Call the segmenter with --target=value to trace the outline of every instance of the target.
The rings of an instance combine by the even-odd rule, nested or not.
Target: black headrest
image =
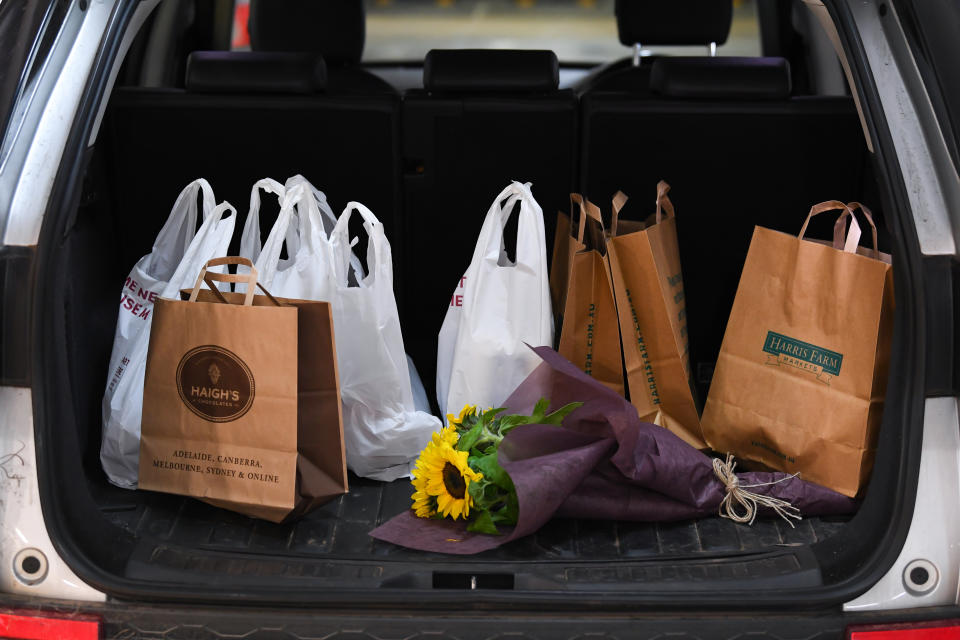
[[[306,94],[323,91],[326,85],[326,66],[322,57],[314,53],[195,51],[190,54],[187,61],[185,86],[188,91],[195,92],[230,93],[287,93]]]
[[[714,42],[719,45],[726,42],[732,19],[732,0],[616,0],[615,7],[620,43],[629,46],[638,43],[644,45],[704,45]]]
[[[252,50],[257,51],[286,51],[309,52],[321,54],[329,66],[340,66],[356,64],[361,60],[365,37],[365,16],[362,0],[251,0],[248,24]]]
[[[785,99],[791,95],[790,67],[787,59],[776,57],[666,57],[657,59],[652,66],[650,84],[652,91],[665,96],[681,98]]]
[[[429,91],[479,91],[484,92],[507,91],[552,91],[559,87],[559,66],[555,52],[544,50],[514,50],[474,49],[440,50],[434,49],[425,56],[423,71],[424,87]]]

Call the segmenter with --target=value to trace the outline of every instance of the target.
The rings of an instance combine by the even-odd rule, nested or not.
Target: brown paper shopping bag
[[[662,425],[696,448],[707,448],[702,432],[690,374],[685,303],[674,210],[668,195],[669,185],[661,180],[658,186],[655,212],[644,229],[636,230],[619,221],[620,212],[628,198],[621,191],[614,196],[611,235],[608,245],[630,400],[644,420]]]
[[[563,212],[558,212],[550,269],[549,279],[554,318],[560,318],[565,309],[567,291],[569,284],[569,275],[573,255],[583,247],[572,234],[572,222],[575,208],[583,206],[583,197],[576,193],[570,193],[570,200],[571,212],[569,216]]]
[[[624,394],[624,383],[621,348],[617,311],[606,252],[603,226],[600,210],[593,204],[577,196],[580,207],[578,234],[570,245],[582,247],[571,258],[560,342],[558,352],[595,379],[622,395]]]
[[[339,388],[330,303],[280,299],[269,295],[255,295],[257,274],[250,261],[242,258],[219,258],[206,263],[187,301],[158,299],[155,307],[146,368],[140,452],[139,488],[195,497],[222,507],[275,522],[289,520],[347,491]],[[250,267],[249,275],[212,273],[208,268],[227,264],[242,264]],[[247,282],[246,294],[219,292],[216,282]],[[200,290],[205,281],[210,288]]]
[[[759,227],[754,231],[701,422],[708,442],[715,449],[782,470],[854,497],[870,472],[882,409],[888,367],[894,303],[890,257],[876,251],[877,233],[869,211],[860,204],[831,201],[813,206],[798,237]],[[843,212],[835,226],[833,246],[803,238],[811,216],[838,209]],[[860,229],[852,210],[860,208],[873,229],[873,250],[858,248]],[[848,217],[851,231],[844,232]]]

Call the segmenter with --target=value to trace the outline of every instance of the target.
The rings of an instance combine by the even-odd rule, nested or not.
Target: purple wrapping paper
[[[508,414],[530,414],[539,398],[549,398],[553,410],[573,401],[585,403],[565,419],[562,427],[532,424],[515,428],[502,442],[498,458],[516,486],[520,510],[517,526],[496,536],[466,532],[466,522],[417,518],[412,511],[404,512],[371,532],[372,537],[414,549],[455,554],[475,554],[535,532],[552,517],[646,521],[673,521],[716,514],[727,490],[714,473],[712,459],[660,426],[640,421],[631,403],[588,376],[551,349],[542,346],[533,349],[545,361],[526,378],[504,404]],[[831,490],[778,472],[737,473],[741,486],[786,479],[776,484],[751,488],[753,492],[787,500],[805,516],[843,514],[855,511],[858,502]],[[760,508],[760,518],[773,512]]]

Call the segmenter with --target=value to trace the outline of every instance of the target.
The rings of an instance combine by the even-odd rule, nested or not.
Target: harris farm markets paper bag
[[[631,403],[636,407],[642,420],[660,424],[697,449],[707,448],[702,432],[690,374],[685,301],[674,210],[668,195],[669,185],[662,180],[658,185],[655,213],[641,231],[619,221],[619,215],[628,198],[620,191],[614,196],[612,222],[608,250],[617,305],[622,346]]]
[[[347,491],[341,408],[330,304],[254,295],[256,272],[248,259],[220,258],[207,262],[188,301],[160,299],[156,302],[146,369],[138,486],[145,489],[190,496],[237,512],[275,522],[290,520]],[[244,264],[251,272],[240,275],[212,273],[208,268],[226,264]],[[246,293],[220,293],[216,288],[215,281],[247,282]],[[201,291],[203,281],[211,288]]]
[[[571,194],[571,200],[580,204],[579,230],[576,238],[569,238],[570,247],[580,248],[570,257],[569,270],[561,336],[559,343],[559,353],[587,374],[619,394],[624,396],[624,382],[621,347],[617,310],[606,252],[604,232],[600,210],[594,204],[585,201],[576,194]]]
[[[814,205],[798,237],[757,227],[752,238],[703,415],[703,425],[707,440],[714,449],[791,473],[851,497],[856,495],[871,471],[888,370],[894,303],[890,257],[876,251],[877,232],[868,210],[860,204],[832,201]],[[835,226],[833,246],[803,238],[811,216],[837,209],[843,211]],[[858,247],[861,232],[852,211],[859,207],[873,228],[873,251]],[[845,234],[846,218],[850,218],[850,232]]]

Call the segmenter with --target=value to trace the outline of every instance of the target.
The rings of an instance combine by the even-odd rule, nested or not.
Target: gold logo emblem
[[[216,345],[203,345],[190,350],[182,358],[176,372],[177,388],[182,401],[194,414],[210,422],[228,422],[236,420],[246,414],[252,406],[255,394],[255,382],[250,368],[235,353]]]

